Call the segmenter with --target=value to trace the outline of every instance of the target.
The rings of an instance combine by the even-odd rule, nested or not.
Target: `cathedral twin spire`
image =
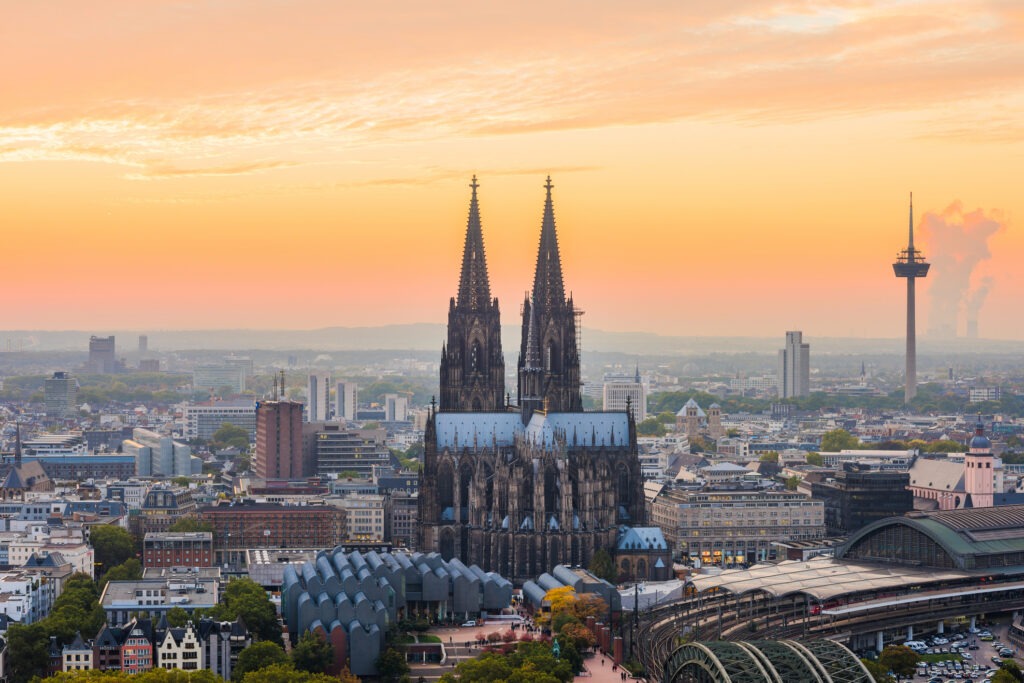
[[[508,407],[504,395],[504,363],[501,348],[498,300],[491,298],[477,194],[478,183],[474,175],[457,299],[452,299],[449,313],[448,340],[442,352],[440,410],[445,411],[496,411]],[[546,195],[533,289],[523,306],[523,332],[519,363],[518,403],[525,422],[543,404],[555,411],[582,410],[579,388],[579,361],[576,343],[575,318],[571,300],[566,301],[553,208],[551,180],[549,176],[545,183]]]

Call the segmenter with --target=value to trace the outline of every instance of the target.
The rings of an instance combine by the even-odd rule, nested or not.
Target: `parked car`
[[[476,620],[470,620],[465,622],[461,625],[464,627],[475,627],[478,625]]]

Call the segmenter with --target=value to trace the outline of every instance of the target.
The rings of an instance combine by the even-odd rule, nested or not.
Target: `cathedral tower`
[[[491,299],[477,195],[478,184],[474,175],[471,184],[472,191],[458,294],[450,300],[447,343],[443,347],[440,368],[440,411],[501,411],[504,403],[504,359],[501,346],[499,305],[497,298]]]
[[[551,192],[553,186],[549,176],[546,183],[546,196],[533,289],[524,301],[522,338],[518,369],[518,398],[523,422],[528,423],[533,413],[539,409],[555,412],[582,412],[582,400],[580,389],[580,364],[576,313],[571,296],[567,299],[565,294]]]

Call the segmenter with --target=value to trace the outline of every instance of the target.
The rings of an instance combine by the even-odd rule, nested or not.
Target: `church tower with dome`
[[[979,421],[976,426],[975,435],[969,442],[969,449],[964,458],[964,486],[966,498],[964,507],[982,508],[993,507],[994,491],[994,473],[993,469],[994,459],[990,440],[984,434],[983,424]]]

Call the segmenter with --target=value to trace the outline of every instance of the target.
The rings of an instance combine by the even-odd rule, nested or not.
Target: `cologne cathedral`
[[[600,547],[613,555],[620,525],[643,525],[645,514],[635,425],[629,412],[582,412],[578,312],[564,287],[552,200],[552,185],[548,177],[533,287],[522,304],[522,333],[518,359],[515,403],[506,388],[498,299],[491,296],[477,195],[478,186],[474,176],[457,296],[450,300],[447,335],[440,362],[440,402],[431,411],[426,429],[424,462],[419,489],[419,549],[480,566],[522,584],[559,564],[586,566]]]

